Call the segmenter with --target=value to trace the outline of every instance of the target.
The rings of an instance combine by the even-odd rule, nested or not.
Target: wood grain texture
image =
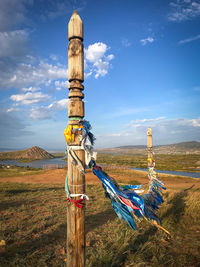
[[[69,82],[73,81],[74,80],[78,80],[82,82],[84,81],[84,66],[83,49],[83,45],[81,40],[79,39],[71,39],[68,48],[68,78]]]
[[[83,97],[84,99],[84,94],[82,93],[83,92],[77,89],[74,89],[70,91],[68,95],[69,98],[76,97],[78,97],[82,99]]]
[[[71,18],[68,25],[68,39],[71,40],[73,38],[81,38],[79,39],[83,40],[83,23],[81,19],[76,10],[75,10],[71,17]]]
[[[67,208],[67,266],[76,267],[81,267],[85,266],[85,208],[77,208],[74,204],[70,202]],[[68,182],[69,190],[71,194],[79,194],[85,193],[85,175],[81,174],[77,167],[72,164],[72,160],[69,154],[68,156]],[[85,157],[84,151],[75,151],[76,154],[83,163],[85,160],[84,155]],[[80,199],[78,198],[72,198],[75,199]]]
[[[68,86],[68,88],[69,90],[74,89],[84,90],[84,87],[80,81],[76,80],[72,80]]]
[[[147,148],[152,147],[152,131],[150,127],[148,127],[147,134],[147,147],[149,147]]]
[[[74,117],[79,117],[83,118],[84,116],[84,103],[80,100],[81,99],[77,97],[77,98],[74,97],[73,99],[72,97],[68,103],[68,116],[69,118]]]
[[[83,24],[77,12],[75,11],[72,16],[68,25],[68,36],[69,40],[68,51],[68,73],[69,87],[68,117],[72,119],[69,120],[69,124],[78,125],[79,121],[73,120],[74,117],[84,118],[84,103],[82,100],[84,97],[83,91],[84,87],[82,83],[84,80],[84,63],[83,36]],[[67,267],[85,267],[85,208],[77,208],[74,203],[70,202],[69,201],[67,211]],[[85,194],[85,175],[81,173],[79,169],[73,164],[73,160],[68,152],[68,183],[70,194]],[[80,160],[85,167],[85,152],[82,150],[73,151]],[[81,131],[75,134],[75,141],[67,145],[80,146]],[[72,199],[80,199],[80,197]]]
[[[152,149],[153,145],[152,140],[152,131],[150,127],[148,127],[147,134],[147,145],[148,159],[152,159],[153,161],[153,154]],[[148,166],[152,166],[152,162],[148,160]]]

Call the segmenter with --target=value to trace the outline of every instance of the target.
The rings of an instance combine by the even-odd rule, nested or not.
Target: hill
[[[23,159],[26,160],[30,160],[45,159],[54,158],[54,156],[43,149],[37,146],[35,146],[33,147],[25,150],[21,150],[9,152],[1,152],[0,155],[0,160],[19,160]]]
[[[176,148],[183,149],[200,149],[200,142],[195,141],[192,141],[188,142],[183,142],[172,145],[170,146],[175,146]]]
[[[174,144],[164,145],[153,146],[153,151],[157,154],[200,154],[200,142],[195,141],[192,141],[188,142],[183,142]],[[112,148],[98,149],[98,152],[101,153],[111,153],[116,154],[120,153],[135,154],[143,154],[147,152],[147,147],[144,145],[140,145],[132,146],[134,145],[129,145],[127,146],[123,146]]]
[[[191,154],[199,154],[200,152],[200,142],[195,141],[192,141],[188,142],[183,142],[175,144],[159,146],[155,146],[155,150],[154,148],[155,153],[172,154],[178,154],[182,153]]]

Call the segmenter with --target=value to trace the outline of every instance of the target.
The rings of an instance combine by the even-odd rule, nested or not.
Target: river
[[[66,166],[67,166],[67,162],[62,160],[64,159],[62,158],[55,158],[51,159],[35,160],[34,161],[28,162],[18,162],[18,160],[8,160],[0,161],[0,164],[7,165],[11,165],[11,166],[15,165],[18,166],[22,166],[36,168],[43,168],[43,166],[52,165],[58,165],[58,168],[62,168]]]
[[[54,158],[52,159],[37,160],[30,162],[25,162],[21,163],[17,161],[19,160],[8,160],[0,161],[0,164],[7,165],[12,165],[29,167],[38,168],[43,168],[43,166],[52,165],[57,165],[59,169],[67,166],[67,162],[62,160],[64,159],[62,158]],[[176,175],[189,177],[196,178],[200,178],[200,172],[186,172],[176,171],[160,170],[156,170],[157,173],[162,173],[172,175]],[[132,170],[145,171],[147,172],[147,169],[135,168],[131,168]]]
[[[200,172],[186,172],[176,171],[160,170],[154,170],[158,173],[162,173],[172,175],[184,176],[189,177],[196,178],[200,178]],[[132,170],[145,171],[147,172],[147,169],[133,168],[131,168]]]

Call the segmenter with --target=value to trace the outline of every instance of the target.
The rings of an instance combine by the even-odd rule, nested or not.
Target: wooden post
[[[148,161],[148,167],[152,166],[153,159],[152,146],[152,131],[150,127],[148,127],[147,132],[147,145]]]
[[[81,19],[75,10],[68,24],[68,37],[69,41],[68,52],[68,68],[69,92],[68,114],[69,120],[69,124],[77,125],[81,123],[84,116],[84,102],[81,100],[85,97],[82,92],[85,87],[81,84],[84,80],[84,64],[83,35],[83,24]],[[76,207],[74,203],[69,202],[67,210],[67,267],[85,267],[85,209]],[[71,194],[85,194],[85,175],[81,173],[77,166],[73,165],[72,158],[68,152],[68,186]],[[84,151],[79,149],[80,150],[74,151],[77,156],[81,161],[84,167],[85,163]],[[80,146],[80,141],[79,136],[81,132],[75,135],[75,140],[69,145],[76,146]]]

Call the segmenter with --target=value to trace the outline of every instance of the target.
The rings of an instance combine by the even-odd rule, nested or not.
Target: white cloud
[[[91,71],[88,73],[84,73],[84,77],[86,78],[92,75],[94,73]]]
[[[148,126],[149,124],[153,127],[165,127],[167,132],[171,132],[172,128],[173,128],[174,131],[175,126],[178,130],[178,127],[191,127],[189,126],[196,127],[200,127],[200,118],[190,119],[184,118],[168,119],[164,117],[159,117],[157,118],[153,118],[137,120],[132,120],[128,125],[128,126],[134,128],[136,124],[138,126]]]
[[[8,112],[14,112],[19,111],[19,108],[13,107],[9,107],[11,108],[8,108],[6,112],[10,113]]]
[[[143,46],[144,46],[149,43],[153,43],[154,42],[154,38],[152,37],[148,37],[144,39],[141,39],[140,41]]]
[[[153,134],[153,141],[154,145],[163,144],[170,144],[187,141],[194,141],[192,140],[200,141],[200,135],[199,137],[200,127],[200,118],[195,118],[191,119],[183,118],[169,119],[162,117],[157,118],[153,118],[137,120],[133,120],[128,123],[129,124],[124,126],[124,130],[100,136],[96,141],[97,146],[110,147],[115,147],[123,145],[137,145],[146,144],[147,139],[146,134],[148,126],[151,126]]]
[[[28,32],[24,30],[15,30],[17,31],[4,32],[0,32],[0,42],[1,46],[0,53],[0,58],[7,57],[18,57],[26,54],[27,50]]]
[[[40,107],[38,108],[32,108],[30,112],[30,118],[34,120],[52,119],[50,118],[52,118],[54,114],[52,112],[48,107]]]
[[[56,55],[52,54],[48,57],[55,62],[51,64],[43,60],[39,60],[31,55],[30,48],[28,44],[29,38],[31,33],[31,28],[34,24],[29,13],[31,11],[30,7],[36,5],[36,1],[30,0],[4,0],[0,2],[0,91],[9,88],[17,88],[25,92],[34,92],[37,87],[41,85],[52,87],[52,82],[61,79],[67,79],[67,70],[65,66],[58,63]],[[62,9],[63,3],[66,8],[69,2],[68,0],[61,1],[59,0],[55,2],[50,0],[47,0],[46,9],[46,14],[52,11],[56,12]],[[58,90],[65,86],[64,82],[60,82],[60,86],[56,86]],[[41,17],[39,13],[37,17]],[[66,10],[62,12],[66,13]],[[29,28],[30,30],[24,30]]]
[[[67,109],[67,104],[69,100],[70,99],[62,99],[58,101],[55,101],[47,107],[50,109],[57,110],[62,110]]]
[[[110,61],[114,59],[114,55],[112,54],[106,55],[106,53],[109,49],[107,45],[101,42],[100,42],[89,45],[87,49],[85,49],[85,63],[86,69],[89,69],[89,73],[88,71],[85,75],[86,77],[90,76],[94,73],[96,79],[100,76],[105,76],[108,72],[108,71],[111,66]]]
[[[49,99],[49,96],[40,92],[32,93],[34,92],[28,92],[24,94],[21,94],[11,95],[10,99],[13,101],[20,102],[22,104],[26,105],[38,103],[46,101]]]
[[[69,100],[70,99],[60,99],[62,100],[55,101],[49,105],[48,106],[36,107],[32,108],[30,112],[30,118],[34,120],[38,120],[51,119],[55,116],[55,112],[58,111],[67,109],[67,104]]]
[[[94,63],[96,62],[103,57],[107,50],[108,49],[106,44],[105,44],[101,42],[97,42],[99,43],[95,43],[91,45],[90,44],[86,50],[85,48],[85,56],[87,60]]]
[[[179,41],[178,44],[183,44],[198,40],[200,39],[200,35],[198,35],[185,39]]]
[[[67,76],[67,69],[62,67],[58,65],[54,65],[43,62],[40,62],[39,67],[40,67],[40,71],[35,73],[36,75],[41,76],[39,75],[43,76],[43,75],[49,78],[50,79],[59,79],[66,78]]]
[[[27,88],[22,88],[22,91],[25,92],[34,92],[40,90],[40,88],[38,87],[33,87],[31,86]]]
[[[52,61],[57,61],[58,59],[56,55],[52,54],[50,55],[50,59],[54,60]]]
[[[55,81],[54,85],[55,83],[56,90],[58,90],[58,91],[62,89],[63,87],[64,89],[68,88],[69,83],[66,79],[66,81],[60,81],[59,80]]]
[[[105,57],[106,61],[110,61],[110,60],[114,59],[114,55],[113,54],[109,54],[109,55]]]
[[[67,71],[66,67],[59,64],[57,64],[53,65],[43,61],[40,61],[35,64],[34,65],[30,63],[22,63],[15,65],[11,63],[6,66],[2,62],[2,67],[0,61],[0,88],[13,88],[11,87],[17,88],[30,87],[28,86],[36,87],[42,84],[49,85],[53,80],[62,79],[67,79]]]
[[[196,119],[192,119],[191,121],[191,125],[195,127],[200,127],[200,118]]]
[[[138,125],[155,122],[160,121],[165,119],[165,117],[159,117],[157,118],[152,118],[152,119],[150,118],[146,119],[134,120],[130,121],[128,126]]]
[[[126,47],[130,47],[131,46],[131,42],[126,38],[122,38],[122,42],[121,40],[122,45]]]
[[[171,9],[172,7],[172,12],[168,15],[168,19],[171,21],[176,22],[186,21],[196,17],[200,16],[200,4],[199,0],[194,1],[190,0],[177,0],[175,1],[170,3]]]
[[[96,71],[95,78],[98,78],[100,76],[105,76],[108,72],[109,65],[109,61],[102,61],[102,59],[100,59],[94,63],[94,65],[97,69]]]
[[[4,60],[0,61],[0,89],[15,88],[36,88],[42,85],[47,86],[52,86],[52,82],[54,82],[56,90],[61,90],[61,88],[66,88],[68,84],[67,77],[67,69],[65,65],[62,65],[57,62],[51,64],[46,61],[37,59],[27,54],[24,61],[23,59],[23,63],[17,61],[13,61],[13,57],[9,60]],[[108,72],[111,66],[110,62],[114,59],[114,54],[107,54],[108,48],[106,44],[101,43],[97,43],[89,46],[86,50],[86,55],[85,64],[88,65],[87,72],[85,73],[85,77],[92,76],[93,73],[96,79],[101,76],[105,76]],[[5,53],[0,51],[0,56],[2,52],[5,55],[12,55],[11,49]],[[29,90],[26,91],[33,91],[35,89]]]

